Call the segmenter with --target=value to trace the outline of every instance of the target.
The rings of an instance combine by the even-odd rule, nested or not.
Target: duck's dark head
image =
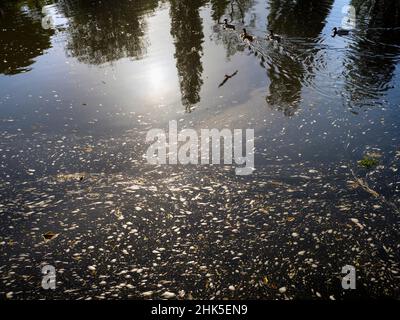
[[[246,34],[247,33],[245,28],[243,28],[243,33]]]
[[[225,24],[229,21],[225,18],[224,20],[223,20]]]
[[[331,30],[335,33],[337,32],[337,27],[335,27]]]
[[[270,29],[269,30],[270,35],[273,35],[273,31],[274,30]]]

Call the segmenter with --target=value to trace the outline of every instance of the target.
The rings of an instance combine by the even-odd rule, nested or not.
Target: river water
[[[290,299],[294,298],[337,299],[352,297],[399,297],[399,201],[400,49],[400,5],[399,1],[289,0],[135,1],[20,1],[0,1],[0,294],[7,298],[87,299],[150,298],[176,297],[180,299],[227,298]],[[143,157],[147,150],[146,133],[153,128],[167,129],[170,120],[177,120],[179,129],[254,129],[255,172],[248,176],[235,176],[235,165],[149,165]],[[354,6],[356,26],[347,35],[331,37],[331,30],[347,20],[345,7]],[[43,265],[53,265],[57,273],[56,290],[45,290],[40,286]],[[341,289],[342,266],[353,265],[357,273],[357,290]],[[239,37],[244,27],[256,40],[247,43]],[[282,38],[279,42],[266,39],[270,29]],[[228,30],[223,27],[225,17],[236,30]],[[51,241],[43,237],[47,231],[56,235]]]

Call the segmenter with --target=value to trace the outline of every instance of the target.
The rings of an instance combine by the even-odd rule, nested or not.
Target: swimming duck
[[[332,30],[332,35],[330,36],[335,37],[336,35],[340,36],[343,36],[348,35],[350,31],[348,30],[335,27]]]
[[[273,30],[269,30],[270,34],[268,36],[268,40],[273,41],[275,41],[279,43],[281,42],[281,37],[273,33]]]
[[[235,30],[235,26],[231,24],[229,24],[227,19],[224,19],[224,29],[233,30]]]
[[[246,29],[244,27],[243,29],[243,33],[239,36],[244,40],[249,40],[247,41],[252,42],[255,38],[255,37],[247,33]]]

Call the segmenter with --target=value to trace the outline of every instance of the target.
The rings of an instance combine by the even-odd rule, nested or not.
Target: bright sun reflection
[[[164,88],[166,84],[165,81],[166,81],[165,72],[163,72],[163,69],[157,66],[152,66],[149,71],[148,76],[148,80],[151,85],[153,88],[154,89],[162,89]]]

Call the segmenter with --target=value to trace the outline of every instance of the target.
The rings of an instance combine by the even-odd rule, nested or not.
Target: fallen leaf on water
[[[85,173],[76,173],[72,174],[57,174],[56,179],[58,182],[75,181],[73,180],[81,181],[85,178],[87,174]]]
[[[52,240],[58,236],[59,234],[49,231],[45,233],[42,236],[46,242]]]
[[[166,293],[165,291],[162,295],[162,297],[166,299],[170,299],[175,298],[176,294],[175,296],[175,293],[166,291]]]
[[[110,212],[113,213],[118,219],[119,220],[125,219],[124,218],[124,217],[121,210],[118,208],[115,209]]]
[[[347,185],[349,189],[353,190],[358,188],[360,185],[355,181],[349,180],[348,182],[347,180]]]
[[[93,148],[89,146],[85,147],[83,149],[84,152],[89,153],[93,151]]]

